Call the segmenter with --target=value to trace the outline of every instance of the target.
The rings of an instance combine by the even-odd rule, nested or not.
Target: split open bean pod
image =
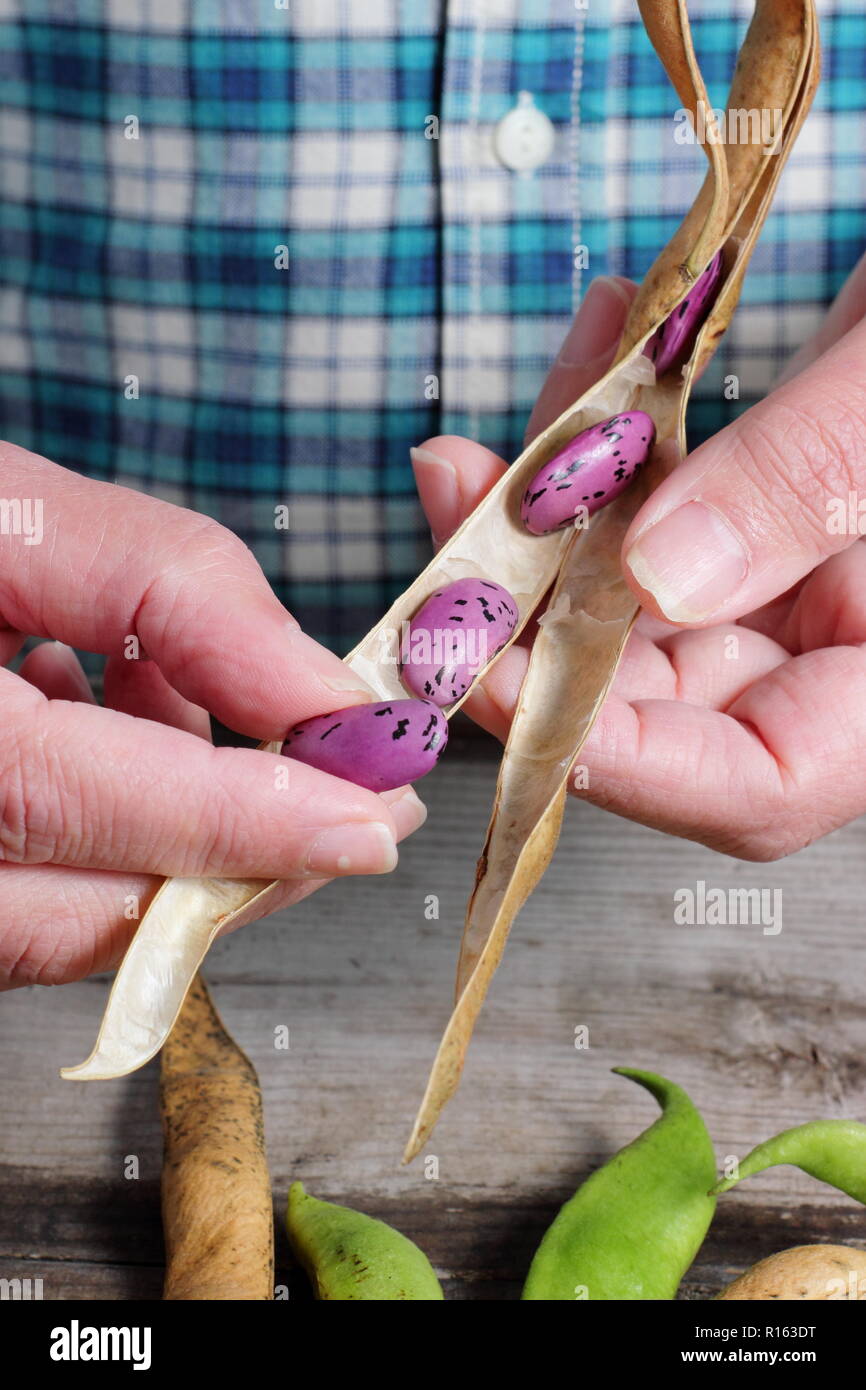
[[[520,634],[549,592],[501,766],[494,807],[467,913],[457,973],[456,1004],[441,1043],[404,1158],[416,1155],[459,1081],[466,1049],[513,919],[538,882],[556,846],[570,770],[606,697],[638,609],[618,567],[622,537],[640,506],[685,452],[685,410],[694,376],[711,355],[735,308],[742,279],[787,156],[812,100],[819,67],[813,0],[757,0],[755,16],[740,54],[728,99],[730,109],[768,108],[782,112],[780,137],[772,152],[760,145],[706,142],[707,177],[683,223],[642,280],[611,369],[526,448],[460,528],[345,661],[383,705],[407,699],[407,692],[430,701],[450,719],[478,678]],[[102,1079],[142,1066],[162,1044],[211,941],[220,930],[253,914],[272,885],[201,879],[166,881],[142,921],[117,975],[94,1050],[85,1062],[62,1073],[71,1079]],[[583,474],[587,487],[569,506],[598,491],[607,505],[586,525],[540,525],[536,536],[525,525],[526,497],[541,475],[572,468],[579,437],[614,420],[645,418],[656,432],[644,459],[627,453],[629,484],[619,495],[612,450]],[[454,660],[435,689],[438,667],[414,674],[400,658],[405,628],[437,627],[432,605],[459,584],[502,590],[515,613],[497,635],[490,661]],[[696,119],[698,108],[713,109],[696,61],[683,0],[638,0],[648,32],[684,108]],[[691,294],[688,355],[680,370],[657,374],[644,348]],[[718,257],[718,278],[705,298],[694,295],[696,281]],[[582,478],[579,467],[555,483]]]

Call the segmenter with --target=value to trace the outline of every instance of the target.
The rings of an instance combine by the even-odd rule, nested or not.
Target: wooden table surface
[[[571,806],[554,864],[516,926],[471,1047],[463,1083],[424,1152],[438,1158],[438,1179],[426,1176],[423,1161],[401,1168],[399,1159],[449,1007],[457,943],[495,783],[496,763],[488,749],[458,745],[423,789],[431,814],[425,829],[402,849],[400,868],[388,879],[351,879],[216,944],[205,971],[224,1020],[256,1065],[264,1092],[268,1149],[278,1218],[291,1180],[299,1177],[314,1194],[353,1205],[392,1222],[426,1248],[451,1299],[516,1299],[532,1251],[558,1205],[591,1170],[653,1120],[657,1110],[649,1095],[609,1070],[619,1063],[659,1071],[685,1086],[705,1114],[720,1162],[787,1126],[817,1117],[866,1117],[866,940],[862,921],[866,820],[779,864],[746,864],[627,823],[583,804]],[[158,1190],[161,1153],[156,1063],[119,1082],[79,1084],[60,1081],[58,1067],[81,1060],[90,1050],[109,984],[103,977],[58,989],[28,989],[4,996],[0,1010],[2,1133],[0,1140],[0,1278],[42,1278],[45,1299],[159,1298],[163,1262]],[[712,1230],[683,1290],[685,1298],[707,1298],[752,1261],[792,1244],[827,1241],[866,1246],[866,1212],[793,1169],[779,1168],[753,1180],[722,1200]],[[769,936],[760,925],[686,926],[674,922],[674,893],[700,881],[717,888],[754,887],[781,891],[782,930]],[[291,1266],[278,1219],[276,1275],[295,1298],[310,1296]],[[290,1028],[290,1050],[275,1048],[275,1029]],[[588,1027],[589,1048],[575,1049],[575,1028]],[[430,894],[439,899],[439,920],[424,916]]]

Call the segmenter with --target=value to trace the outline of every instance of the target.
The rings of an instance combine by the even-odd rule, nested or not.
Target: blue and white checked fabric
[[[675,144],[672,117],[678,105],[630,0],[397,0],[0,0],[0,435],[89,475],[130,485],[215,516],[247,539],[278,593],[312,634],[345,651],[429,557],[428,533],[416,501],[408,455],[410,446],[437,432],[470,434],[509,458],[519,453],[528,412],[590,276],[607,272],[641,277],[692,199],[704,168],[701,150]],[[765,391],[783,358],[810,332],[863,247],[866,194],[866,0],[823,0],[824,80],[747,279],[743,306],[692,407],[696,438],[715,429]],[[748,0],[694,0],[689,8],[712,99],[720,104],[751,10]],[[557,137],[551,159],[531,173],[514,173],[495,157],[492,130],[524,90],[553,121]],[[731,371],[742,381],[740,402],[725,401],[720,382]],[[288,505],[290,530],[275,529],[275,508]],[[579,246],[588,248],[589,270],[574,269]]]

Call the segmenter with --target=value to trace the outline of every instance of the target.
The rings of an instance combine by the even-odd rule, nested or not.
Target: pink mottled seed
[[[697,333],[705,320],[716,294],[722,271],[722,255],[720,251],[696,280],[690,292],[649,339],[643,353],[654,363],[657,376],[661,376],[676,366],[681,366],[689,358]]]
[[[429,698],[438,706],[447,706],[465,694],[478,674],[505,645],[517,625],[519,614],[516,602],[505,588],[491,581],[469,578],[456,581],[430,596],[411,621],[407,637],[403,644],[401,673],[404,684],[417,695]]]
[[[524,494],[520,517],[531,534],[544,535],[572,524],[578,515],[591,515],[615,499],[625,490],[649,457],[655,438],[655,428],[651,417],[643,411],[633,411],[608,419],[582,432],[539,470]]]
[[[376,792],[383,792],[420,779],[434,767],[447,743],[448,731],[446,717],[428,699],[407,699],[385,702],[361,704],[304,721],[289,732],[280,750],[283,754]]]

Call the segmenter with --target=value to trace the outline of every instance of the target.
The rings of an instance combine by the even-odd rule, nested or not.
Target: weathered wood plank
[[[163,1259],[157,1182],[131,1184],[65,1183],[48,1189],[28,1173],[9,1172],[0,1182],[0,1203],[7,1216],[0,1256],[0,1279],[41,1279],[44,1299],[148,1299],[160,1296]],[[352,1189],[322,1193],[386,1220],[418,1242],[429,1255],[450,1299],[497,1300],[518,1299],[523,1279],[541,1235],[557,1210],[556,1202],[528,1199],[517,1192],[493,1201],[439,1187],[432,1199],[418,1202],[414,1196],[371,1200],[367,1191]],[[748,1265],[770,1253],[797,1243],[844,1243],[866,1248],[866,1224],[857,1206],[759,1206],[731,1198],[721,1206],[710,1235],[688,1277],[682,1298],[709,1299]],[[283,1192],[275,1200],[277,1284],[287,1290],[290,1299],[310,1300],[305,1278],[293,1267],[282,1228]]]
[[[748,865],[623,822],[584,805],[572,807],[555,863],[517,925],[470,1052],[464,1083],[427,1148],[439,1161],[439,1180],[427,1179],[423,1162],[402,1170],[399,1157],[449,1005],[457,943],[495,781],[495,762],[458,749],[423,789],[432,813],[424,831],[405,847],[393,877],[337,883],[301,906],[216,944],[206,971],[225,1021],[255,1062],[262,1080],[271,1167],[280,1202],[292,1177],[301,1177],[313,1191],[384,1215],[426,1242],[459,1296],[511,1296],[532,1244],[556,1205],[585,1174],[654,1118],[654,1102],[608,1069],[619,1063],[658,1070],[685,1084],[705,1114],[721,1159],[790,1124],[818,1116],[866,1116],[866,1012],[863,1001],[866,955],[861,906],[866,822],[858,823],[780,864]],[[64,1084],[56,1071],[89,1051],[108,986],[102,979],[50,991],[36,989],[5,996],[0,1007],[2,1138],[0,1252],[94,1269],[81,1284],[123,1298],[135,1280],[127,1266],[140,1260],[144,1285],[160,1260],[156,1196],[161,1147],[154,1066],[117,1083]],[[785,1168],[752,1181],[734,1201],[748,1215],[735,1219],[713,1258],[737,1269],[786,1242],[846,1238],[852,1216],[832,1192]],[[766,936],[760,926],[678,926],[674,920],[674,893],[701,880],[718,887],[759,887],[781,891],[782,930]],[[29,1252],[14,1242],[15,1229],[36,1231],[10,1196],[18,1188],[23,1204],[52,1213]],[[58,1216],[72,1185],[87,1195],[70,1228]],[[467,1233],[449,1258],[442,1236],[454,1239],[454,1221]],[[127,1156],[138,1158],[139,1182],[122,1179]],[[103,1205],[120,1244],[101,1237]],[[290,1028],[290,1050],[275,1048],[275,1029]],[[575,1027],[588,1027],[589,1049],[575,1049]],[[439,918],[424,916],[432,894],[439,899]],[[704,1288],[700,1261],[691,1287]],[[799,1228],[819,1220],[821,1236]]]

